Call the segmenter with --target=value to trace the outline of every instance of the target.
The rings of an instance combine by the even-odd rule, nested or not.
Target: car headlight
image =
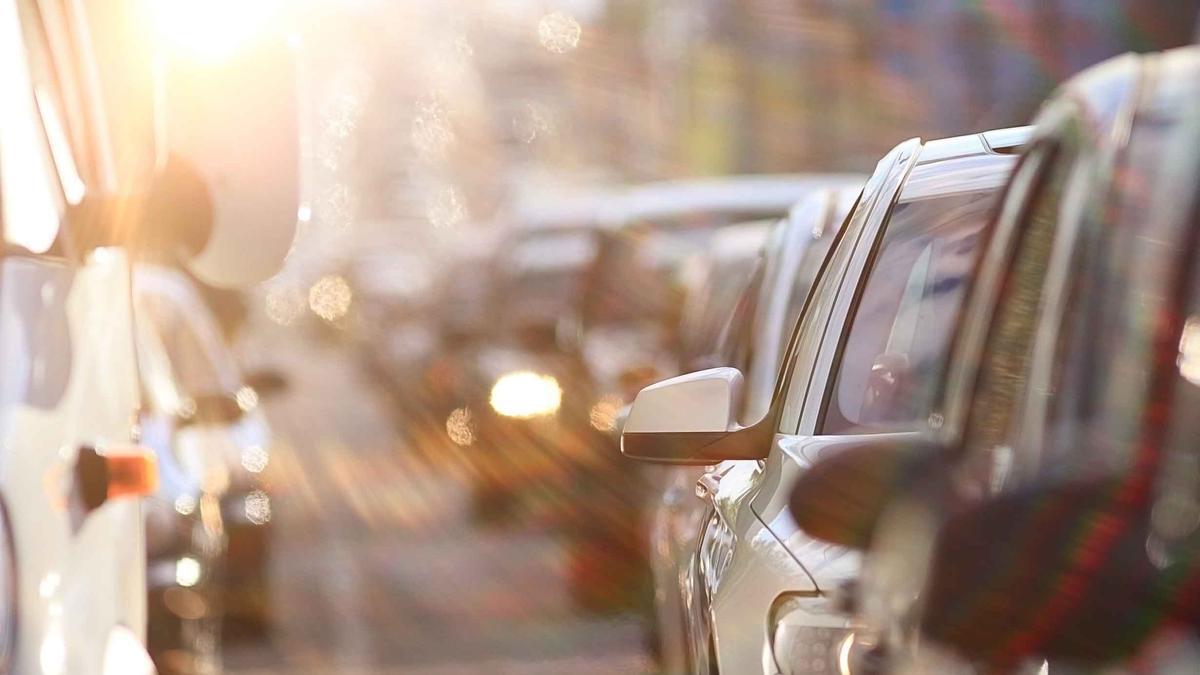
[[[492,387],[489,402],[491,406],[498,414],[508,417],[526,419],[551,415],[557,412],[561,405],[562,397],[562,389],[554,376],[529,371],[516,371],[501,376]]]
[[[871,640],[853,627],[848,617],[834,607],[827,596],[798,593],[787,593],[776,598],[768,617],[767,638],[764,650],[764,670],[771,675],[853,675],[863,672],[859,666],[864,656],[871,648]]]

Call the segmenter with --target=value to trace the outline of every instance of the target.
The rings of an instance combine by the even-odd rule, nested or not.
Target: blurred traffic
[[[767,675],[1185,673],[1200,672],[1200,459],[1195,455],[1200,356],[1200,2],[1004,2],[569,0],[297,0],[0,0],[0,391],[0,673],[57,675],[267,673],[763,673]]]

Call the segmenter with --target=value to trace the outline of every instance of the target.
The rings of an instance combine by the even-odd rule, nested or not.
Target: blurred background
[[[632,314],[676,320],[676,309],[622,278],[610,289],[589,240],[572,239],[620,187],[656,180],[757,173],[868,172],[888,149],[910,136],[932,138],[1027,123],[1054,85],[1085,67],[1122,52],[1164,49],[1192,41],[1199,2],[1192,0],[485,0],[308,0],[288,2],[210,3],[234,22],[255,20],[284,26],[301,43],[306,216],[284,272],[253,293],[209,297],[241,361],[281,373],[286,382],[264,401],[276,438],[269,460],[254,460],[268,489],[271,531],[263,626],[230,632],[224,663],[230,673],[654,672],[653,637],[645,629],[644,514],[637,508],[656,476],[621,459],[610,434],[631,390],[681,369],[684,358],[632,357],[620,346],[566,348],[581,326]],[[533,226],[560,231],[546,242],[521,240]],[[604,348],[628,358],[603,376],[605,357]]]

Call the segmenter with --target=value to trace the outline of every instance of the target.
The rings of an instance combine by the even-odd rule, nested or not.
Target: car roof
[[[746,259],[758,256],[762,251],[772,228],[778,223],[778,219],[765,219],[761,220],[734,224],[719,228],[710,239],[706,254],[718,264],[725,261]]]
[[[649,183],[631,188],[605,213],[605,220],[618,226],[633,220],[668,218],[704,211],[770,215],[775,214],[783,215],[809,192],[826,186],[840,186],[864,180],[859,174],[795,174],[791,175],[754,175]]]

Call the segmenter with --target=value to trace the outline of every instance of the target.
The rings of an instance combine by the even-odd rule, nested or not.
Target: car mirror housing
[[[865,441],[861,444],[850,446],[816,463],[797,479],[790,500],[790,510],[799,527],[814,538],[852,549],[864,550],[869,547],[877,523],[887,509],[899,497],[918,487],[921,481],[934,481],[941,473],[933,470],[935,461],[941,454],[939,446],[927,440],[914,439],[910,441]]]
[[[208,188],[211,202],[211,229],[197,252],[184,258],[183,264],[200,279],[219,288],[240,288],[266,280],[278,272],[293,243],[303,201],[301,181],[301,127],[296,56],[284,39],[262,41],[220,62],[171,61],[165,76],[163,102],[167,149],[171,156],[187,163]]]
[[[622,453],[629,457],[657,463],[707,465],[730,459],[763,459],[769,450],[771,416],[750,427],[740,427],[736,416],[742,402],[743,376],[736,368],[723,367],[696,372],[668,379],[646,387],[636,397],[624,424],[621,440]]]

